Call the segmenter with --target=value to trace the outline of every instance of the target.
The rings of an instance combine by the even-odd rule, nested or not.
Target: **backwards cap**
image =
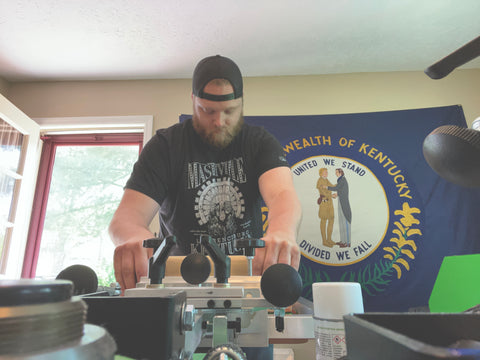
[[[195,96],[213,101],[224,101],[236,99],[243,96],[243,82],[241,73],[237,65],[230,59],[219,55],[218,55],[203,58],[197,65],[194,71],[192,85],[192,91]],[[228,80],[233,88],[233,93],[222,95],[216,95],[205,93],[203,90],[206,85],[213,79],[224,79]]]

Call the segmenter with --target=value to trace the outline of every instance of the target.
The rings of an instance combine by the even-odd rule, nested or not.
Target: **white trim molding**
[[[152,137],[153,127],[153,115],[131,115],[129,116],[99,116],[77,117],[62,117],[40,118],[33,118],[33,120],[39,124],[42,134],[55,133],[55,134],[76,133],[95,132],[99,133],[104,132],[112,132],[113,129],[116,132],[144,132],[144,144]]]

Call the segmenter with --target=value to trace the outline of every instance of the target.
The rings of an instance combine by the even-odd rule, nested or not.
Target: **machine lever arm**
[[[211,257],[214,263],[215,275],[218,284],[227,284],[230,276],[231,264],[231,260],[220,248],[213,239],[209,236],[202,235],[200,241]]]
[[[168,258],[170,252],[173,247],[177,242],[175,236],[169,234],[162,242],[160,239],[156,238],[144,240],[143,247],[148,248],[153,248],[154,252],[153,256],[149,260],[149,272],[150,284],[162,284],[162,280],[165,276],[165,272],[166,262]],[[163,241],[165,244],[162,248],[160,245]]]

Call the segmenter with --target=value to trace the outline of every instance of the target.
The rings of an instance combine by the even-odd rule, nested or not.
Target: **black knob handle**
[[[210,262],[206,256],[202,254],[198,253],[187,255],[182,262],[180,270],[183,278],[187,283],[195,285],[200,284],[206,281],[209,276],[211,271],[211,267]]]
[[[287,307],[295,303],[301,295],[303,285],[302,280],[298,272],[292,267],[286,264],[274,264],[267,269],[262,276],[261,281],[261,288],[264,298],[273,305],[277,307]]]
[[[241,319],[242,318],[238,317],[233,321],[228,321],[227,324],[227,328],[230,329],[234,329],[236,333],[240,333],[241,331]]]
[[[277,331],[279,332],[283,332],[285,328],[284,321],[284,317],[282,316],[276,316],[275,319],[275,326]]]
[[[238,249],[245,249],[245,255],[248,256],[254,256],[255,254],[255,248],[261,248],[265,247],[265,241],[260,239],[239,239],[235,241],[235,247]]]
[[[146,248],[150,248],[154,249],[154,253],[162,243],[165,240],[158,238],[150,238],[152,239],[147,239],[143,241],[143,247]]]

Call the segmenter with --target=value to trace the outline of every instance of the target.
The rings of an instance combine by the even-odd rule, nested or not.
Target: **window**
[[[24,136],[22,133],[2,119],[0,119],[0,156],[2,160],[0,164],[0,252],[1,264],[6,263],[15,218],[18,199],[18,191],[21,183],[25,153],[22,149],[24,141]]]
[[[62,270],[71,265],[80,264],[90,266],[96,273],[102,286],[114,281],[113,266],[113,245],[108,235],[108,225],[123,193],[123,188],[137,158],[143,142],[143,133],[96,133],[89,134],[49,135],[42,137],[44,141],[29,233],[22,275],[24,277],[53,278]]]
[[[11,103],[5,97],[0,94],[0,234],[0,277],[18,277],[20,273],[25,245],[32,200],[38,163],[39,126]]]

